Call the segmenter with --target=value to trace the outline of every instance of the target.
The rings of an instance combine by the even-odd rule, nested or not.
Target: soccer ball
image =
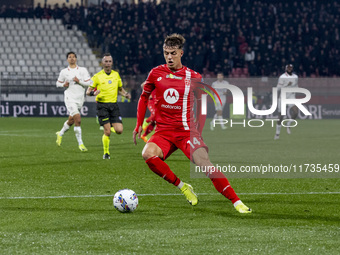
[[[115,193],[113,200],[113,204],[116,209],[121,212],[132,212],[137,208],[138,204],[138,198],[136,194],[133,190],[129,189],[122,189]]]

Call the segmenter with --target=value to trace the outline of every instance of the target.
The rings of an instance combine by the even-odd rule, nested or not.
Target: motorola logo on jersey
[[[165,90],[164,94],[163,95],[164,98],[167,103],[172,104],[176,103],[179,99],[179,94],[177,90],[175,89],[170,88],[170,89]]]

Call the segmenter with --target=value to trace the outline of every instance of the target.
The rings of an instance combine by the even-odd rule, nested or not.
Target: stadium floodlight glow
[[[310,116],[311,114],[303,104],[308,102],[311,98],[311,94],[309,90],[302,88],[282,88],[280,95],[281,108],[282,110],[281,115],[287,115],[286,108],[287,105],[293,105],[297,106],[299,110],[307,116]],[[253,101],[252,97],[253,93],[253,89],[249,86],[247,89],[247,96],[248,108],[251,113],[262,116],[267,115],[274,113],[278,105],[277,88],[272,88],[272,105],[270,109],[262,110],[255,109],[253,105]],[[244,102],[244,95],[241,89],[234,85],[228,84],[223,87],[227,89],[231,92],[233,100],[233,115],[245,115]],[[206,116],[207,112],[207,94],[203,94],[201,102],[201,114]],[[287,93],[301,93],[306,96],[303,98],[287,98]]]

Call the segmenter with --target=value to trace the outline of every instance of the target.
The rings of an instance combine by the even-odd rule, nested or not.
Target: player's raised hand
[[[143,129],[142,126],[139,126],[138,131],[138,133],[135,129],[133,132],[133,140],[135,145],[137,145],[137,142],[136,137],[138,134],[138,139],[142,138],[141,137],[141,134]]]

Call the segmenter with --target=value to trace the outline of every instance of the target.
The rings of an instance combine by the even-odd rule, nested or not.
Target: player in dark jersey
[[[242,203],[231,186],[228,180],[221,172],[216,169],[210,161],[206,147],[201,136],[205,120],[205,115],[201,115],[200,107],[201,103],[197,103],[196,117],[193,110],[194,102],[200,100],[203,91],[193,84],[195,80],[201,82],[202,78],[200,74],[182,65],[181,61],[185,39],[180,34],[173,34],[165,38],[163,49],[166,64],[153,68],[150,72],[144,85],[143,91],[139,100],[137,114],[137,122],[135,130],[133,132],[133,140],[136,145],[136,137],[141,138],[142,126],[150,94],[155,91],[157,101],[155,107],[156,132],[149,140],[143,149],[142,156],[152,171],[180,189],[190,204],[195,206],[199,201],[191,185],[183,182],[176,176],[164,161],[176,150],[179,149],[193,162],[198,166],[204,166],[209,168],[210,170],[207,174],[218,191],[232,202],[237,211],[241,213],[251,213],[251,209]]]

